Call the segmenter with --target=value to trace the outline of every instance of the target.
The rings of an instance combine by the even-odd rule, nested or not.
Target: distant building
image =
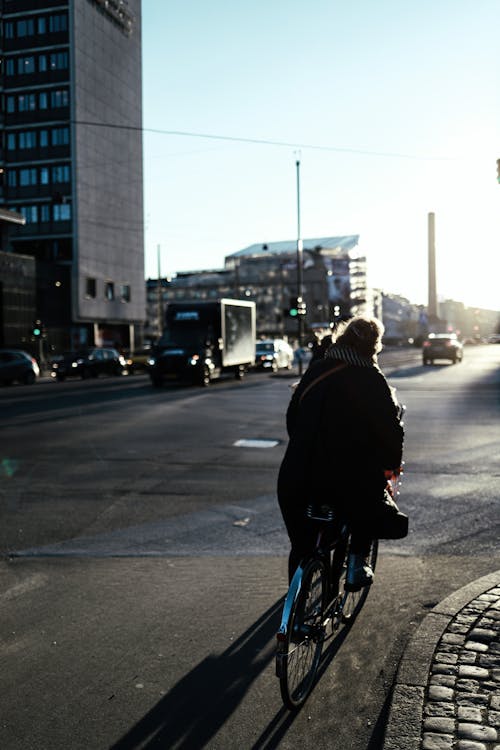
[[[90,343],[127,345],[139,336],[145,308],[143,221],[141,34],[141,0],[53,0],[49,3],[37,3],[32,0],[5,0],[2,4],[2,23],[0,81],[3,105],[0,127],[0,208],[13,209],[25,217],[25,225],[12,225],[3,233],[2,248],[5,252],[33,258],[36,270],[36,317],[44,321],[48,347],[58,349]]]
[[[289,315],[297,301],[297,249],[295,241],[262,243],[250,246],[227,256],[224,269],[190,272],[180,272],[168,282],[163,280],[159,296],[157,280],[152,279],[147,282],[147,323],[144,336],[151,338],[158,334],[159,315],[167,301],[183,299],[208,299],[222,296],[254,300],[257,308],[257,330],[260,335],[294,338],[297,334],[297,319]],[[303,295],[306,305],[305,327],[311,329],[324,326],[354,314],[371,314],[373,310],[372,301],[366,282],[366,259],[360,256],[357,250],[359,235],[303,239]]]

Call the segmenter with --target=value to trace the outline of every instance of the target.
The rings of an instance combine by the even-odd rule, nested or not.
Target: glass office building
[[[2,250],[35,258],[36,269],[36,314],[43,322],[51,348],[56,350],[88,344],[132,345],[140,332],[145,310],[143,216],[141,21],[141,0],[51,0],[50,4],[29,0],[1,0],[0,69],[1,104],[0,121],[0,208],[17,211],[25,217],[26,224],[9,226]]]

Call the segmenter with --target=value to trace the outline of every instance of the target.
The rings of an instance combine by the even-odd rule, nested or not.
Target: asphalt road
[[[252,375],[242,382],[224,381],[203,390],[188,388],[151,389],[145,376],[0,389],[0,464],[0,747],[4,750],[92,750],[146,748],[220,749],[295,748],[374,750],[380,746],[393,677],[404,645],[430,607],[463,584],[499,568],[498,517],[500,346],[467,347],[463,364],[422,367],[417,351],[384,353],[381,361],[407,409],[406,466],[400,506],[411,516],[411,534],[405,541],[382,543],[376,578],[363,612],[343,642],[333,644],[326,654],[322,676],[303,711],[293,716],[282,708],[273,664],[274,638],[285,589],[287,541],[275,502],[276,474],[286,441],[283,416],[290,394],[290,378]],[[239,447],[241,440],[271,440],[273,447]]]

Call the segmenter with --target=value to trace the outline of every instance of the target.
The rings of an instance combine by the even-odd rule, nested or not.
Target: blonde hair
[[[381,321],[377,318],[365,316],[357,316],[344,323],[340,323],[335,333],[335,343],[342,346],[347,346],[358,352],[361,356],[375,360],[377,355],[382,349],[382,338],[385,330]]]

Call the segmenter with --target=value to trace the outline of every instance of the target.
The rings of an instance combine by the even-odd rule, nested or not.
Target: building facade
[[[0,85],[2,89],[0,156],[0,207],[22,213],[27,223],[9,226],[2,250],[34,258],[36,269],[36,317],[42,321],[52,351],[89,344],[132,345],[141,329],[145,309],[143,216],[141,24],[141,0],[52,0],[48,5],[29,0],[0,0],[2,12]]]
[[[295,240],[252,245],[226,257],[224,269],[193,272],[180,272],[170,280],[161,280],[161,286],[155,279],[147,282],[147,322],[145,336],[152,340],[158,335],[159,323],[166,303],[173,300],[227,297],[256,301],[258,335],[294,339],[298,336],[298,319],[290,314],[296,305],[298,296],[297,245]],[[358,252],[358,235],[350,236],[304,239],[302,254],[302,295],[306,305],[304,332],[327,327],[339,320],[358,314],[373,314],[372,298],[367,289],[366,276],[366,260]]]

